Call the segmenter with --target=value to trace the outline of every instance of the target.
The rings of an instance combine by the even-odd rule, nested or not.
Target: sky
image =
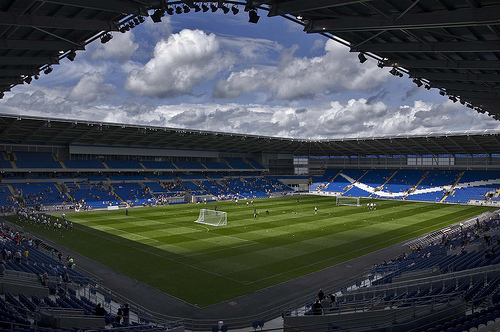
[[[113,32],[113,39],[105,45],[97,41],[87,45],[86,51],[78,51],[74,62],[65,59],[48,75],[42,75],[31,83],[14,87],[0,102],[0,113],[64,119],[204,130],[279,137],[322,139],[437,134],[453,132],[500,130],[500,122],[439,95],[438,90],[418,88],[406,74],[403,78],[391,76],[388,68],[379,69],[371,58],[361,65],[355,53],[350,53],[347,47],[318,34],[306,34],[301,26],[280,17],[269,18],[261,10],[258,24],[251,24],[242,7],[237,15],[215,12],[178,14],[164,17],[161,23],[153,23],[151,19],[125,33]]]

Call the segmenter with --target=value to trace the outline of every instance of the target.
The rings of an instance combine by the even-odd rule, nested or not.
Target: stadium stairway
[[[460,181],[460,180],[463,176],[465,173],[465,171],[462,171],[457,177],[456,181],[455,181],[447,192],[441,200],[440,202],[443,203],[452,192]]]
[[[385,182],[381,184],[381,188],[385,188],[384,187],[398,172],[396,169],[391,175]],[[376,193],[374,192],[372,192],[368,197],[372,198],[371,197]]]

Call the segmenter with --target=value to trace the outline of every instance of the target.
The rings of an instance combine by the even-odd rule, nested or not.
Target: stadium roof
[[[158,127],[105,123],[82,121],[13,116],[0,116],[0,144],[9,145],[58,146],[84,145],[89,146],[137,147],[142,148],[209,150],[236,153],[254,153],[269,152],[291,154],[298,156],[342,156],[397,155],[438,155],[477,154],[483,155],[500,154],[500,132],[456,133],[416,136],[402,136],[371,138],[358,138],[323,140],[310,140],[270,137]]]
[[[253,8],[268,10],[270,16],[280,15],[303,25],[306,32],[322,34],[346,45],[354,52],[359,52],[366,56],[378,58],[380,67],[394,67],[393,74],[407,72],[417,85],[439,88],[453,100],[461,102],[481,112],[487,111],[500,117],[500,0],[415,0],[411,1],[389,0],[265,0],[223,1],[219,0],[217,5],[230,4],[246,4],[247,11]],[[58,63],[63,58],[74,59],[77,50],[83,50],[87,44],[97,39],[106,42],[113,31],[126,31],[150,15],[156,19],[174,4],[184,3],[194,8],[199,3],[213,1],[122,0],[0,0],[0,91],[9,91],[13,85],[28,83],[43,72],[50,72],[50,66]]]

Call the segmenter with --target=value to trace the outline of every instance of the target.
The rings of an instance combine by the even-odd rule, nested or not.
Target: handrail
[[[374,285],[367,288],[360,288],[352,290],[345,294],[352,295],[358,294],[369,291],[370,292],[385,290],[389,290],[394,288],[398,288],[410,286],[418,286],[422,284],[428,284],[432,282],[441,281],[445,281],[463,277],[471,277],[475,275],[480,275],[486,273],[500,273],[500,264],[490,265],[482,267],[460,271],[454,272],[450,272],[443,274],[404,281],[394,281],[390,284]]]

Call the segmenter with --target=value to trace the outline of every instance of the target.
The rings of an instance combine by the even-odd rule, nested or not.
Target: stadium
[[[304,139],[96,121],[20,115],[0,115],[1,152],[2,272],[0,302],[0,328],[5,331],[248,331],[255,330],[320,331],[500,331],[500,143],[500,131],[486,130],[456,133],[325,139]],[[147,19],[157,23],[175,11],[230,11],[243,5],[251,23],[256,23],[264,11],[303,26],[306,32],[324,35],[359,52],[360,66],[368,57],[377,60],[380,68],[390,67],[396,77],[407,73],[417,86],[437,90],[477,112],[498,116],[498,1],[412,1],[403,9],[388,1],[123,1],[53,1],[4,1],[0,24],[6,28],[1,67],[2,97],[17,85],[29,84],[64,59],[75,60],[75,53],[99,38],[104,44],[114,31],[125,32]],[[428,32],[439,26],[447,35]],[[410,36],[411,43],[401,37],[402,31]]]

